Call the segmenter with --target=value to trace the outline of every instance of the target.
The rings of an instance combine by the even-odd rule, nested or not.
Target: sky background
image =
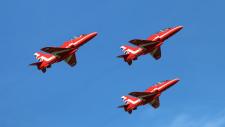
[[[0,127],[166,127],[225,127],[225,86],[224,82],[225,74],[225,15],[225,0],[160,0],[84,0],[6,0],[0,0],[0,13],[1,17],[0,24],[1,59],[0,66]],[[99,33],[93,40],[81,47],[77,53],[78,65],[72,68],[63,62],[54,65],[44,74],[35,68],[27,65],[36,61],[33,54],[41,48],[48,46],[57,46],[77,35],[95,31]],[[130,66],[115,56],[122,54],[119,46],[127,44],[129,40],[136,38],[144,39],[161,29],[182,24],[185,28],[166,41],[162,47],[162,58],[156,62],[150,55],[142,56]],[[120,97],[132,91],[142,91],[159,81],[176,78],[181,78],[180,82],[163,93],[160,98],[161,106],[156,110],[147,105],[140,107],[131,115],[116,107],[123,104]]]

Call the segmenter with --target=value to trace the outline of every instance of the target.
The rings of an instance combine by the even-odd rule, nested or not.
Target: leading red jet
[[[80,35],[79,37],[75,37],[74,39],[64,42],[64,44],[59,47],[47,47],[40,49],[43,51],[47,53],[37,52],[34,54],[39,62],[33,63],[29,65],[37,66],[38,70],[40,70],[44,73],[46,72],[46,68],[50,68],[52,64],[59,62],[63,60],[68,64],[73,67],[74,66],[75,66],[77,62],[76,58],[75,53],[82,45],[86,43],[97,35],[97,32],[92,32],[94,33],[84,34]]]
[[[124,108],[124,110],[130,114],[131,114],[133,110],[136,110],[138,106],[149,104],[154,108],[158,108],[160,105],[159,97],[161,94],[163,92],[175,84],[180,80],[176,78],[177,79],[162,81],[164,82],[160,82],[150,87],[146,90],[143,92],[132,92],[128,94],[132,96],[123,96],[121,97],[125,103],[126,104],[118,107],[120,108]]]
[[[139,39],[135,39],[128,41],[131,43],[137,46],[138,47],[126,46],[128,45],[122,46],[120,47],[125,54],[123,55],[118,56],[119,58],[123,58],[125,62],[126,62],[130,65],[131,65],[133,60],[137,60],[138,57],[142,55],[151,54],[157,61],[161,56],[161,49],[160,47],[163,43],[166,40],[170,37],[172,36],[183,28],[183,26],[175,26],[177,27],[173,27],[162,30],[161,31],[157,33],[152,35],[145,40]]]

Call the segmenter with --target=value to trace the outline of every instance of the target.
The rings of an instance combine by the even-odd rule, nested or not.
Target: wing
[[[157,61],[160,57],[161,59],[161,48],[160,47],[155,49],[150,53]]]
[[[53,47],[47,47],[40,49],[43,51],[51,54],[51,53],[64,51],[65,50],[69,50],[71,48],[67,48]]]
[[[138,46],[144,48],[147,46],[148,46],[158,43],[156,41],[144,40],[138,39],[134,39],[129,41],[130,43]]]
[[[156,98],[151,102],[150,103],[151,106],[156,109],[157,108],[160,106],[160,101],[158,96],[157,98]]]
[[[40,49],[45,52],[49,53],[57,57],[59,57],[63,56],[67,54],[73,50],[75,49],[71,48],[67,48],[53,47],[47,47]]]
[[[72,55],[71,55],[64,60],[64,61],[72,67],[76,65],[77,61],[76,59],[76,55],[74,54]]]
[[[130,95],[141,99],[145,99],[144,100],[157,94],[153,93],[145,92],[132,92],[130,93],[128,94]]]

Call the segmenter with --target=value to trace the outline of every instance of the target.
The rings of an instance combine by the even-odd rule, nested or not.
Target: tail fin
[[[123,58],[125,62],[129,63],[127,64],[130,65],[132,64],[132,60],[128,60],[127,57],[128,59],[129,54],[124,54],[126,55],[120,55],[116,57],[121,58]]]
[[[29,65],[34,66],[36,66],[38,70],[41,70],[44,74],[46,72],[46,68],[48,68],[52,65],[47,65],[46,67],[41,65],[43,62],[44,61],[49,61],[53,59],[54,58],[56,57],[50,54],[45,54],[41,52],[37,52],[35,53],[34,54],[34,55],[39,62],[33,63]]]
[[[130,65],[131,65],[133,60],[136,60],[138,55],[137,55],[140,50],[140,48],[136,47],[126,46],[122,46],[120,47],[124,53],[124,55],[121,55],[117,57],[119,58],[123,58],[125,62],[126,62]]]
[[[30,64],[30,66],[36,66],[38,70],[41,70],[44,74],[46,72],[46,68],[41,69],[40,66],[42,62],[38,62]]]
[[[120,98],[122,98],[125,104],[117,107],[120,108],[124,108],[124,110],[130,114],[131,114],[133,110],[136,110],[138,105],[140,104],[141,100],[137,98],[129,96],[123,96]]]

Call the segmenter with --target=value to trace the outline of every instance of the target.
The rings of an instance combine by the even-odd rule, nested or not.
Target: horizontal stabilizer
[[[124,108],[128,106],[126,105],[120,105],[122,106],[118,106],[118,108]]]
[[[116,57],[120,58],[127,58],[129,54],[124,54],[126,55],[120,55]]]
[[[28,65],[34,66],[38,66],[42,63],[41,62],[37,62],[35,63],[30,64]]]
[[[46,68],[40,69],[40,66],[42,62],[38,62],[30,64],[32,66],[36,66],[38,70],[41,70],[44,74],[46,72]]]

